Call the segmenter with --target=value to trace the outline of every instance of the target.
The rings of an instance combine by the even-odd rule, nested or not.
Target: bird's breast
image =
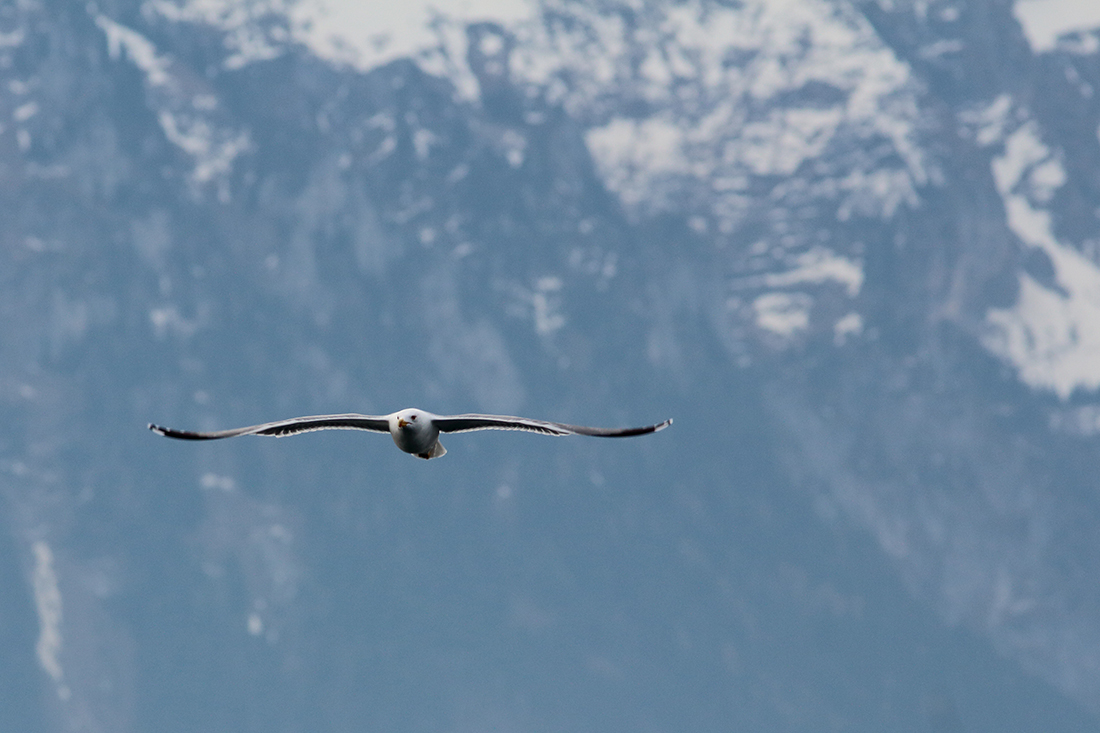
[[[391,431],[392,438],[397,446],[403,451],[414,454],[428,453],[438,438],[438,430],[432,426],[425,424],[406,423],[405,427],[397,427]]]

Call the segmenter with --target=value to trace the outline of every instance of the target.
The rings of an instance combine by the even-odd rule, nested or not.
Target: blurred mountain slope
[[[5,519],[1,613],[6,730],[257,730],[444,729],[1074,731],[1096,726],[1100,657],[1094,380],[1092,352],[1096,243],[1097,55],[1082,30],[1044,51],[1033,50],[1010,3],[542,3],[526,21],[435,20],[439,47],[365,71],[329,62],[298,41],[287,10],[257,3],[213,23],[170,3],[23,1],[0,11],[0,477]],[[143,430],[147,421],[203,430],[320,412],[386,413],[407,405],[440,412],[495,411],[609,426],[676,418],[662,434],[617,442],[492,433],[452,436],[445,460],[414,462],[380,436],[340,433],[195,445],[167,442]]]

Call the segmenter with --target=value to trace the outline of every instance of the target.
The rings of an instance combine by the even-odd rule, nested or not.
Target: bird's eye
[[[415,421],[417,418],[417,416],[415,415],[411,415],[410,418],[411,421]]]

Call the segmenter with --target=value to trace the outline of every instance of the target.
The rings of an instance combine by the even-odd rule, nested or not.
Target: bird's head
[[[400,429],[413,428],[417,426],[420,415],[417,410],[411,409],[407,409],[397,413],[397,424]]]

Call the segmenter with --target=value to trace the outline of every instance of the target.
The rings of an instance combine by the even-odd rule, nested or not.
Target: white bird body
[[[583,435],[602,437],[628,437],[660,431],[672,424],[672,419],[650,426],[617,429],[588,427],[510,416],[475,414],[440,416],[412,407],[384,416],[361,415],[353,413],[302,417],[229,430],[206,432],[183,431],[149,424],[149,429],[163,436],[188,440],[207,440],[234,437],[240,435],[264,435],[278,437],[317,430],[332,429],[352,429],[389,433],[399,449],[425,459],[440,457],[447,452],[439,441],[440,433],[465,432],[477,430],[518,430],[558,436]]]
[[[422,413],[414,409],[406,409],[388,416],[389,428],[391,435],[398,448],[405,452],[425,458],[429,458],[442,456],[446,451],[438,440],[440,430],[432,421],[427,413]]]

